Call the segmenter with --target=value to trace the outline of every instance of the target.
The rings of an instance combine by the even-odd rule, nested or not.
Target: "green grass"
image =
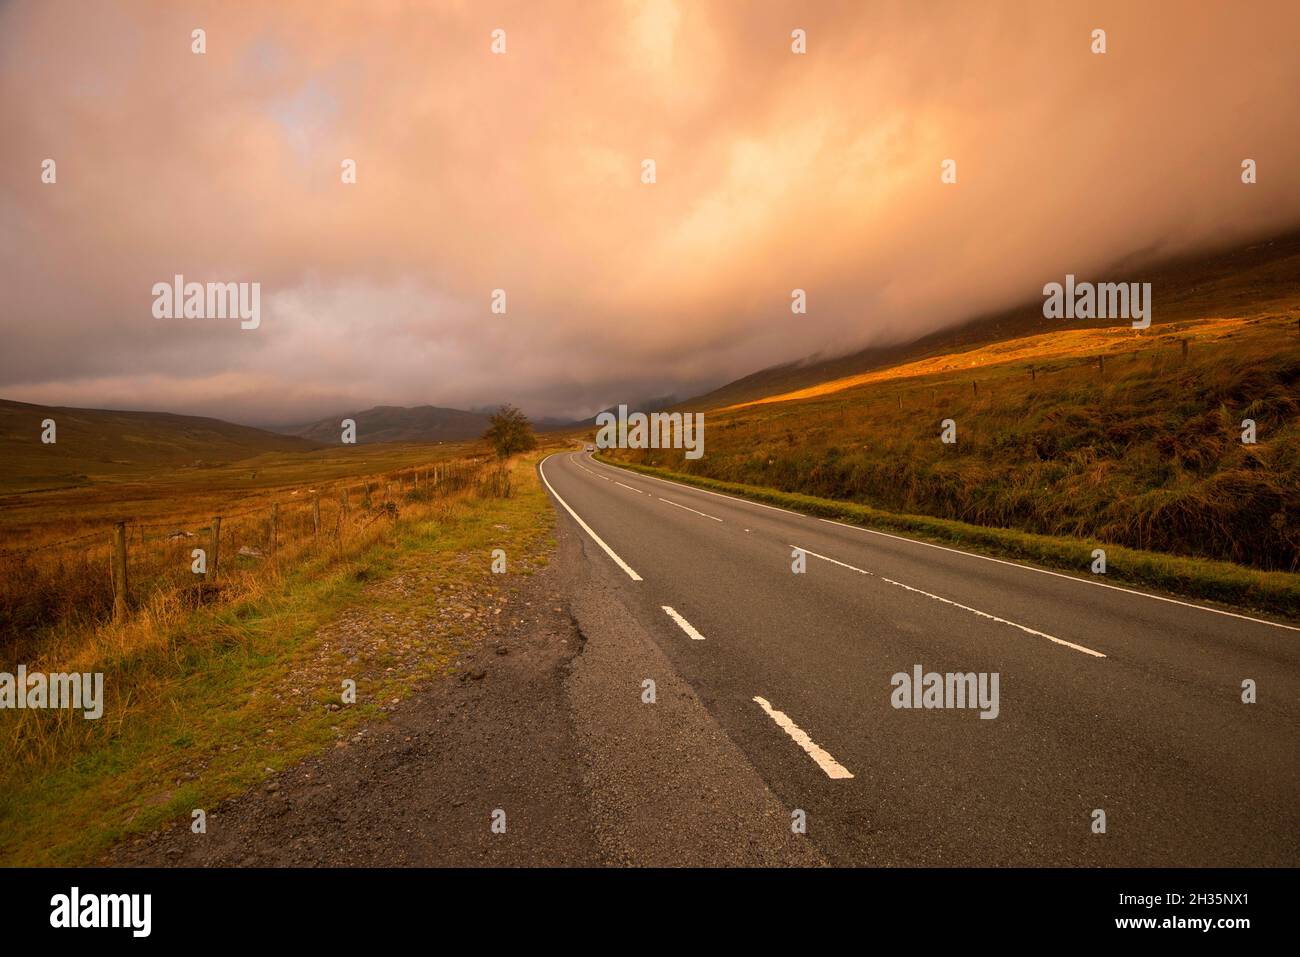
[[[104,672],[109,708],[97,723],[63,712],[24,713],[39,719],[27,732],[47,735],[54,752],[38,749],[39,760],[8,760],[0,770],[0,862],[9,865],[65,865],[92,862],[115,842],[173,820],[188,824],[192,808],[212,809],[219,801],[255,785],[269,774],[329,747],[352,727],[380,716],[378,703],[406,696],[419,681],[448,672],[466,635],[460,625],[438,619],[441,603],[470,593],[477,601],[489,602],[512,577],[488,574],[490,549],[507,547],[515,574],[543,563],[552,541],[553,514],[528,459],[514,467],[515,495],[508,499],[466,497],[437,518],[399,522],[385,538],[344,561],[309,561],[288,573],[277,588],[249,602],[195,612],[168,634],[166,644],[94,664]],[[344,613],[372,616],[381,613],[398,618],[402,632],[384,636],[385,646],[405,641],[406,658],[385,647],[362,648],[355,662],[325,637]],[[357,681],[358,704],[332,713],[325,705],[338,701],[345,676]],[[402,575],[424,583],[407,595],[390,590]]]

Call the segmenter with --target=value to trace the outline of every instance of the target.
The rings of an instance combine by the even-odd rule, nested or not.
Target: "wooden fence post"
[[[113,548],[114,620],[119,622],[124,621],[127,615],[127,555],[126,526],[125,522],[119,522],[114,525],[113,540]]]
[[[1188,340],[1185,338],[1180,340],[1181,348],[1181,357],[1183,361],[1186,361],[1188,355],[1189,345]]]
[[[318,540],[320,531],[320,496],[316,495],[313,505],[313,536],[314,540]]]
[[[211,534],[205,581],[211,584],[215,584],[218,577],[219,551],[221,516],[213,517],[211,528]]]
[[[1097,358],[1098,358],[1098,364],[1099,374],[1104,374],[1104,362],[1105,356],[1099,354]]]
[[[1036,367],[1031,364],[1030,367],[1031,381],[1036,381]]]
[[[276,552],[278,543],[278,503],[273,503],[271,511],[270,530],[270,550],[273,554]]]

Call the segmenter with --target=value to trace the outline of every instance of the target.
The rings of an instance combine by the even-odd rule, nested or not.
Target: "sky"
[[[265,425],[301,422],[380,404],[478,407],[513,402],[535,416],[575,417],[651,396],[689,397],[774,363],[911,339],[980,314],[1040,298],[1044,282],[1096,274],[1128,256],[1158,257],[1248,241],[1300,225],[1300,3],[1287,3],[769,2],[757,0],[529,0],[525,2],[78,2],[0,2],[0,398],[45,404],[172,411]],[[181,274],[186,281],[260,283],[261,323],[255,330],[226,319],[156,318],[153,286]],[[791,313],[792,290],[806,290],[807,314]],[[1240,182],[1244,158],[1256,160],[1258,182]],[[956,183],[941,182],[943,160],[956,160]],[[1092,53],[1094,29],[1105,29],[1106,53]],[[356,183],[342,182],[345,159],[356,161]],[[505,290],[505,314],[491,311],[496,289]],[[806,53],[792,51],[793,31],[804,30]],[[204,30],[205,53],[193,53],[193,30]],[[505,53],[492,51],[494,30],[504,30]]]

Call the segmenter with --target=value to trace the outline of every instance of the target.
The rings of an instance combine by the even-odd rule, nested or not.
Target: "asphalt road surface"
[[[562,522],[577,525],[586,557],[604,578],[606,612],[636,620],[780,802],[807,818],[807,839],[829,863],[876,865],[1144,865],[1295,866],[1300,860],[1297,704],[1300,699],[1300,627],[1108,585],[1102,576],[1068,576],[811,517],[613,468],[577,452],[552,454],[540,466]],[[896,708],[896,673],[910,675],[928,672],[998,676],[996,718],[992,707]],[[1254,681],[1258,702],[1243,703],[1243,681]],[[796,547],[805,555],[806,572],[795,573]]]

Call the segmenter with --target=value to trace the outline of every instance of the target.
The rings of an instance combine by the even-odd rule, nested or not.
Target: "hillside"
[[[83,485],[96,480],[131,478],[164,470],[188,469],[228,463],[271,452],[301,452],[316,447],[312,442],[210,418],[161,413],[50,407],[0,399],[0,490],[8,492]],[[41,442],[43,420],[52,418],[56,424],[56,442],[49,444]]]
[[[1300,309],[1300,232],[1226,251],[1163,261],[1137,256],[1087,278],[1103,276],[1108,280],[1152,282],[1153,327],[1216,315],[1256,315]],[[693,411],[727,406],[776,397],[814,387],[823,393],[854,385],[853,377],[916,360],[958,353],[983,344],[1069,329],[1115,327],[1114,320],[1045,320],[1040,298],[1027,304],[925,336],[914,341],[862,349],[851,354],[830,358],[812,356],[760,370],[679,405]]]
[[[615,458],[706,478],[864,505],[891,513],[930,516],[981,526],[1098,542],[1282,571],[1300,571],[1300,237],[1294,236],[1149,272],[1156,304],[1154,326],[1141,332],[1117,323],[1047,323],[1037,305],[901,347],[760,372],[683,406],[708,409],[705,455],[695,462],[674,451],[617,451]],[[956,443],[939,441],[946,419],[956,426]],[[1255,422],[1257,442],[1241,441],[1245,419]]]
[[[326,444],[337,444],[340,440],[342,419],[350,418],[357,423],[356,436],[358,444],[390,442],[424,443],[465,441],[481,437],[490,422],[486,414],[426,405],[409,408],[394,406],[379,406],[360,412],[341,414],[306,425],[284,430],[288,434]]]

